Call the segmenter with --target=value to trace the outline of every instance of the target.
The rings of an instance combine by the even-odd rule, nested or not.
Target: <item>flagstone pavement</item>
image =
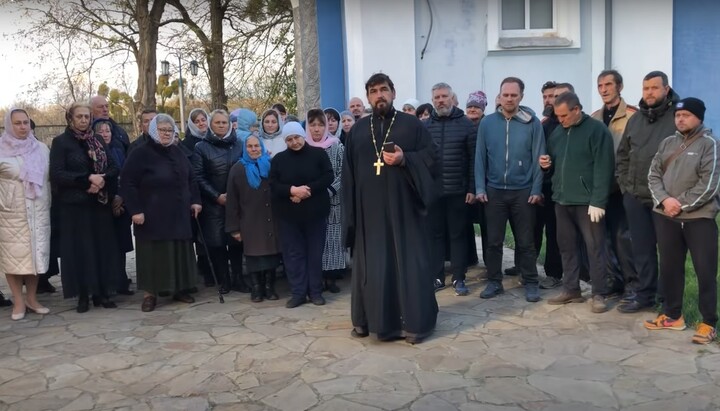
[[[340,294],[326,294],[328,305],[285,309],[283,300],[251,304],[248,294],[230,293],[220,305],[214,289],[201,289],[194,304],[188,305],[161,298],[156,312],[140,312],[141,294],[116,298],[119,309],[93,308],[86,314],[76,314],[74,300],[63,300],[59,294],[41,296],[41,301],[51,308],[51,315],[28,314],[24,320],[12,322],[9,309],[0,309],[0,410],[121,410],[134,411],[157,410],[331,410],[354,411],[376,410],[549,411],[600,411],[611,410],[646,411],[720,410],[720,347],[691,345],[692,330],[647,332],[640,321],[655,316],[650,312],[624,316],[615,310],[594,315],[585,303],[560,307],[526,302],[515,278],[505,279],[506,294],[491,300],[477,298],[484,285],[480,268],[469,271],[470,296],[456,297],[450,288],[437,293],[440,310],[436,332],[429,340],[417,345],[350,338],[349,280],[342,281]],[[128,268],[134,276],[134,260],[129,254]],[[506,261],[512,262],[512,250],[507,250]],[[542,293],[544,300],[558,291]],[[287,295],[284,281],[279,290]]]

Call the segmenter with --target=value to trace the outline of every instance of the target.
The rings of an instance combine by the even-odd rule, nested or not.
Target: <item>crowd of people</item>
[[[596,79],[604,106],[588,116],[571,84],[550,81],[540,86],[544,107],[541,116],[522,104],[526,84],[516,76],[503,79],[492,111],[485,116],[489,98],[481,90],[470,93],[463,111],[450,84],[434,84],[431,105],[410,98],[396,111],[394,83],[386,74],[374,74],[365,85],[368,110],[360,97],[351,98],[345,111],[318,108],[309,110],[301,122],[278,103],[260,115],[243,108],[232,111],[192,109],[183,136],[172,117],[149,108],[140,114],[141,134],[133,141],[108,114],[108,103],[102,95],[67,109],[67,130],[53,139],[50,150],[33,136],[30,117],[21,107],[8,110],[0,143],[0,263],[12,295],[12,320],[23,319],[28,310],[42,315],[51,311],[37,301],[37,291],[54,292],[47,278],[60,272],[64,298],[76,298],[79,314],[95,307],[114,308],[113,294],[133,294],[125,267],[125,253],[136,249],[137,289],[144,292],[141,311],[154,311],[161,296],[192,304],[198,277],[224,294],[234,291],[249,294],[252,302],[279,299],[274,285],[281,264],[290,286],[288,309],[307,303],[325,305],[324,292],[339,293],[338,283],[352,259],[352,336],[420,342],[434,331],[438,308],[434,293],[446,287],[445,262],[450,261],[451,286],[456,296],[468,296],[465,273],[478,262],[474,226],[479,223],[487,282],[479,297],[487,299],[503,294],[503,275],[519,275],[529,302],[541,301],[541,289],[562,288],[547,304],[583,303],[579,279],[591,283],[591,312],[604,313],[616,297],[620,313],[633,313],[662,303],[661,314],[643,324],[650,330],[685,328],[682,307],[686,253],[690,251],[700,286],[699,307],[703,317],[692,342],[707,343],[716,337],[717,214],[720,206],[719,142],[703,124],[705,105],[697,98],[679,99],[662,71],[645,75],[639,108],[622,99],[623,78],[616,70],[605,70]],[[515,240],[515,267],[502,268],[503,243],[508,222]],[[545,278],[538,275],[537,262],[543,242]]]

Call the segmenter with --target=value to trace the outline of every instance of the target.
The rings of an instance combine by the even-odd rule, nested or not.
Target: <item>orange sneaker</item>
[[[680,331],[685,329],[686,325],[682,314],[679,319],[673,319],[661,313],[656,319],[652,320],[646,320],[644,323],[645,328],[652,330],[659,330],[663,329],[676,330]]]
[[[717,332],[715,328],[709,325],[704,323],[700,323],[697,328],[696,333],[693,335],[692,342],[696,344],[708,344],[714,341],[717,335]]]

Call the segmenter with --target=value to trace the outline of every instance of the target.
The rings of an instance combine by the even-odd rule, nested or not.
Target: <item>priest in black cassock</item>
[[[396,111],[393,107],[395,91],[393,82],[386,74],[378,73],[369,78],[365,86],[368,100],[373,108],[373,114],[360,119],[351,130],[346,140],[345,159],[342,180],[344,208],[344,236],[347,246],[354,248],[352,274],[352,300],[351,307],[354,337],[364,337],[373,334],[379,341],[405,338],[408,343],[419,343],[431,334],[436,324],[438,309],[433,286],[433,273],[429,271],[429,243],[425,227],[428,207],[438,196],[434,180],[435,168],[435,147],[428,131],[415,116]]]

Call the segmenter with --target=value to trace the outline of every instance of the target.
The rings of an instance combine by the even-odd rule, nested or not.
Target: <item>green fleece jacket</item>
[[[614,147],[612,135],[603,122],[594,119],[584,113],[579,122],[569,128],[557,127],[549,138],[547,148],[552,160],[552,180],[553,200],[557,203],[563,205],[589,205],[600,208],[605,209],[607,204],[609,194],[614,174]]]

